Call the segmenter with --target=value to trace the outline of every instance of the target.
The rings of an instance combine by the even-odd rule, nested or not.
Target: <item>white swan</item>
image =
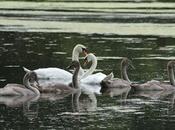
[[[80,63],[77,61],[72,61],[71,66],[70,64],[69,69],[70,67],[74,67],[75,68],[74,71],[72,78],[72,87],[69,86],[64,84],[59,83],[49,84],[43,84],[43,83],[39,85],[39,91],[42,93],[57,93],[61,94],[66,93],[71,93],[78,90],[79,88],[79,84],[78,75],[80,68]]]
[[[72,79],[72,73],[69,72],[65,70],[59,68],[55,68],[49,67],[51,68],[42,68],[34,70],[33,70],[37,75],[38,79],[51,79],[51,82],[55,82],[53,80],[55,79],[57,82],[62,83],[70,83]],[[85,46],[80,44],[77,44],[74,48],[72,54],[72,61],[79,61],[79,54],[82,53],[86,54],[87,52],[87,50]],[[80,77],[84,74],[84,70],[80,67],[79,75]],[[23,67],[24,69],[24,71],[28,72],[31,70],[25,69],[27,68]],[[47,82],[49,81],[44,81]]]
[[[33,84],[31,87],[30,79],[31,80],[33,80],[37,82],[37,76],[35,72],[31,71],[27,73],[26,73],[23,79],[23,84],[25,85],[17,84],[8,84],[3,88],[0,89],[0,95],[3,96],[14,96],[18,95],[22,96],[31,95],[40,95],[40,93],[37,86]]]
[[[85,58],[85,63],[88,62],[92,62],[92,64],[89,70],[81,77],[80,82],[84,84],[96,85],[100,85],[100,83],[107,75],[100,72],[98,73],[92,74],[95,70],[97,66],[97,59],[95,55],[91,53],[89,53]],[[113,77],[113,73],[111,73],[111,78]]]

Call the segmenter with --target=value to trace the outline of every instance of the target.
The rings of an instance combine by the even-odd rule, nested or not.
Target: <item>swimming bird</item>
[[[97,66],[97,60],[96,56],[92,53],[88,53],[90,54],[87,54],[84,61],[86,62],[84,63],[87,63],[92,62],[91,66],[86,72],[80,79],[80,82],[83,84],[97,85],[96,84],[100,85],[100,83],[107,75],[100,72],[93,74],[92,74],[95,70]],[[113,73],[112,72],[109,76],[112,78],[113,77]]]
[[[37,75],[38,79],[49,79],[53,80],[51,79],[55,79],[60,83],[65,83],[63,84],[67,83],[67,84],[71,82],[72,78],[72,73],[69,72],[63,69],[58,68],[54,68],[50,67],[51,68],[41,68],[34,70],[33,70]],[[80,53],[84,53],[86,56],[87,52],[87,48],[84,45],[78,44],[74,47],[72,54],[72,61],[77,60],[75,61],[79,61],[79,55]],[[80,75],[80,77],[84,74],[84,70],[81,67],[80,65],[79,77]],[[24,67],[23,66],[24,70],[24,71],[29,72],[30,70]],[[53,82],[52,80],[51,82]]]
[[[125,88],[131,88],[130,83],[131,85],[131,82],[128,77],[127,70],[130,65],[133,69],[134,67],[132,64],[131,60],[130,60],[127,58],[123,58],[121,62],[120,68],[121,72],[121,80],[120,78],[116,78],[110,79],[107,77],[102,80],[100,84],[101,84],[101,88],[100,92],[103,93],[106,91],[108,90],[106,89],[113,88],[122,88],[120,89]]]
[[[167,64],[167,70],[170,82],[170,84],[163,82],[162,82],[155,80],[147,81],[146,83],[140,84],[133,83],[132,82],[131,87],[135,89],[133,90],[145,90],[149,91],[150,89],[150,91],[155,90],[155,91],[170,90],[175,90],[175,86],[174,73],[174,68],[173,70],[175,63],[175,61],[169,61]]]
[[[78,75],[80,68],[80,63],[77,61],[72,61],[70,66],[69,67],[69,68],[73,67],[75,68],[74,71],[72,78],[72,87],[71,87],[68,85],[63,84],[59,83],[51,84],[45,84],[39,85],[39,91],[42,93],[60,93],[58,94],[64,93],[68,93],[76,91],[78,88],[79,90],[79,82]]]
[[[38,83],[37,80],[37,76],[35,72],[31,71],[27,73],[26,73],[23,79],[23,84],[25,85],[17,84],[7,84],[4,88],[0,88],[0,95],[3,96],[14,96],[18,95],[22,96],[31,95],[40,95],[40,93],[37,86]],[[35,81],[37,84],[34,84],[34,82],[31,86],[30,80],[33,81]]]

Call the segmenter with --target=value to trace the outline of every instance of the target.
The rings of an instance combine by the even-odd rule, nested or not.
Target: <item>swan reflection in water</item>
[[[167,102],[169,107],[171,107],[171,109],[174,109],[175,95],[174,91],[167,91],[161,90],[163,91],[137,91],[133,93],[135,94],[132,94],[132,97],[136,98],[134,97],[148,99],[158,102],[157,101],[163,102],[161,101],[166,102]]]
[[[18,107],[22,107],[23,112],[24,116],[31,120],[36,119],[38,116],[38,104],[37,102],[40,96],[38,95],[28,95],[26,96],[0,96],[0,104],[3,104],[7,106],[7,107],[11,107],[15,108]],[[32,108],[31,110],[31,105],[32,107],[34,103],[37,104],[33,107]]]
[[[85,112],[96,111],[97,109],[97,101],[96,96],[93,92],[85,90],[86,91],[82,90],[77,91],[76,93],[72,94],[72,106],[73,112]]]
[[[106,88],[108,89],[103,89],[103,91],[101,91],[103,95],[109,95],[111,97],[117,96],[121,96],[121,98],[126,99],[131,89],[132,88]]]
[[[36,101],[39,99],[39,95],[34,95],[36,96],[32,95],[28,95],[30,96],[0,96],[0,104],[3,104],[9,107],[19,107],[24,105],[22,104],[24,104]]]
[[[28,118],[30,120],[32,120],[37,119],[38,115],[39,107],[38,101],[40,97],[41,96],[37,96],[35,97],[31,100],[29,102],[25,102],[23,105],[23,112],[24,116]]]
[[[165,91],[161,90],[163,91],[137,91],[133,93],[135,94],[131,95],[135,97],[144,98],[142,97],[154,100],[163,99],[169,96],[170,96],[174,95],[174,91]]]

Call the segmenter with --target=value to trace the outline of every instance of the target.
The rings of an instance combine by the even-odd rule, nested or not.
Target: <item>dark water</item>
[[[129,76],[132,81],[142,82],[153,79],[164,80],[168,80],[166,68],[167,61],[175,59],[175,3],[161,3],[161,1],[153,2],[151,0],[138,2],[130,0],[126,0],[122,2],[113,0],[112,2],[64,2],[27,2],[0,2],[0,86],[2,87],[9,83],[22,83],[22,79],[24,74],[22,67],[24,66],[30,69],[34,69],[46,67],[57,67],[65,69],[71,60],[71,55],[73,47],[77,44],[82,44],[88,47],[89,51],[95,53],[98,59],[98,66],[96,70],[107,74],[113,71],[116,78],[120,76],[120,72],[119,67],[122,57],[126,57],[131,58],[136,69],[135,70],[129,69]],[[105,95],[95,95],[92,93],[82,92],[77,102],[72,101],[72,95],[43,95],[40,97],[0,97],[0,129],[95,129],[118,129],[122,130],[131,129],[131,130],[142,129],[146,130],[155,129],[163,130],[174,129],[175,125],[174,92],[146,92],[138,93],[127,90],[114,90],[110,93]]]

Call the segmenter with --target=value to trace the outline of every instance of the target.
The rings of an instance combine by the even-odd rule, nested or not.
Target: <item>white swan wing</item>
[[[100,90],[101,88],[101,86],[97,84],[92,85],[86,84],[80,84],[80,87],[82,91],[88,92],[96,94],[101,94]]]
[[[66,81],[64,82],[69,81],[72,79],[72,74],[69,72],[62,69],[56,68],[43,68],[39,69],[33,71],[36,72],[39,79],[56,79],[62,81]]]
[[[87,77],[83,79],[81,79],[81,83],[88,84],[93,84],[91,85],[96,84],[100,84],[100,82],[107,76],[104,74],[99,72],[99,73],[94,74],[90,75]]]

